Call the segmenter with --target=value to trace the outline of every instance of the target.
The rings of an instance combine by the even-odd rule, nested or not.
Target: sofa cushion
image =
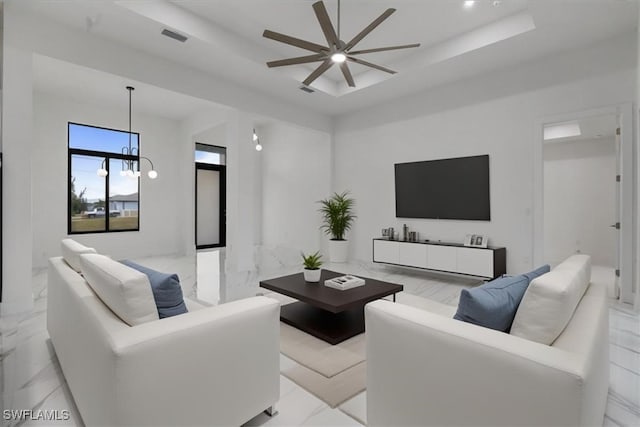
[[[103,255],[95,254],[82,254],[80,258],[81,269],[86,281],[106,306],[128,325],[132,326],[159,319],[158,314],[148,277],[143,273],[132,269]]]
[[[163,273],[138,264],[128,260],[123,260],[121,263],[145,274],[148,278],[150,283],[158,313],[160,319],[176,315],[186,313],[187,309],[183,298],[183,294],[178,275],[174,274]]]
[[[454,316],[454,319],[505,332],[509,332],[517,309],[529,283],[525,274],[511,277],[501,277],[485,284],[471,289],[463,289],[461,293],[457,312]]]
[[[527,278],[529,282],[529,283],[538,277],[549,272],[550,272],[550,266],[546,264],[530,272],[524,274]]]
[[[589,284],[591,273],[591,258],[586,255],[573,255],[549,272],[538,277],[531,282],[516,313],[511,330],[511,334],[533,341],[548,345],[551,345],[564,329],[570,320],[578,304]]]
[[[77,272],[81,272],[80,258],[79,257],[83,254],[96,253],[95,249],[83,245],[72,239],[63,239],[61,242],[61,249],[62,257],[71,268]]]

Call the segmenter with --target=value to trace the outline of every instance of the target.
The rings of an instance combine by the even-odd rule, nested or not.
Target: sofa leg
[[[272,417],[278,414],[278,412],[275,408],[275,405],[272,405],[264,411],[265,413],[271,417]]]

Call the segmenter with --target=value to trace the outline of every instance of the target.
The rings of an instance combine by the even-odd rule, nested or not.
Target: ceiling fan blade
[[[350,71],[346,62],[344,62],[340,64],[340,68],[342,72],[345,79],[350,87],[355,87],[355,83],[353,79],[353,77]]]
[[[308,86],[331,67],[334,62],[330,60],[332,59],[327,59],[303,81],[304,85]]]
[[[414,44],[402,45],[387,47],[368,49],[348,52],[350,56],[351,55],[356,55],[370,53],[386,51],[403,49],[412,48],[416,48],[420,46],[419,42]]]
[[[389,8],[382,14],[364,29],[358,34],[345,46],[345,50],[348,50],[352,48],[366,36],[385,20],[392,14],[397,10],[393,8]]]
[[[327,11],[322,1],[318,1],[312,5],[322,30],[328,43],[330,47],[339,45],[338,37],[332,24]]]
[[[319,53],[324,52],[328,52],[330,49],[324,46],[279,33],[268,30],[263,31],[263,37],[287,44],[307,50]]]
[[[354,57],[348,56],[347,59],[353,62],[366,66],[382,71],[392,74],[396,74],[396,71],[374,64],[356,57]]]
[[[324,54],[316,54],[312,55],[285,59],[267,62],[267,65],[269,68],[285,66],[291,65],[308,63],[320,61],[324,60],[327,56]]]

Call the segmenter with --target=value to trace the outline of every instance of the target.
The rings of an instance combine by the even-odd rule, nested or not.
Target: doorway
[[[196,249],[204,249],[226,247],[226,149],[222,147],[196,143],[195,176],[195,238]]]
[[[545,126],[544,160],[544,259],[555,265],[559,263],[572,253],[585,253],[591,256],[593,265],[607,267],[615,270],[618,265],[617,255],[618,238],[616,229],[609,226],[619,223],[616,206],[617,202],[615,180],[617,175],[616,148],[616,140],[617,120],[615,115],[607,115],[563,123],[553,123]]]
[[[625,148],[621,145],[623,124],[624,114],[618,109],[606,109],[589,113],[577,114],[571,120],[547,121],[542,125],[542,154],[541,235],[542,261],[555,265],[574,253],[590,254],[592,261],[592,278],[599,277],[611,284],[609,296],[623,300],[623,296],[631,293],[632,285],[622,280],[632,272],[626,258],[631,253],[626,250],[627,238],[620,233],[622,224],[630,225],[624,215],[631,207],[622,196],[624,190],[621,184]],[[625,127],[625,132],[629,134],[629,128]],[[630,141],[628,134],[626,141]]]

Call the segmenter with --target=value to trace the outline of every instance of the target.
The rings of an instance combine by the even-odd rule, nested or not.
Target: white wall
[[[638,149],[640,146],[640,121],[640,72],[640,26],[639,24],[636,39],[636,59],[635,102],[633,112],[633,116],[636,132],[635,138],[636,146],[636,154],[634,171],[636,176],[635,183],[635,189],[636,213],[640,213],[640,149]],[[637,214],[634,217],[634,228],[636,232],[635,237],[634,253],[635,261],[634,289],[635,295],[634,307],[636,310],[640,309],[640,221]],[[640,7],[638,13],[638,20],[640,23]]]
[[[33,302],[30,278],[32,273],[31,244],[32,225],[30,220],[31,204],[31,157],[33,149],[32,138],[32,83],[30,78],[23,78],[24,75],[31,76],[32,56],[12,47],[14,22],[5,22],[4,54],[2,126],[3,172],[3,232],[2,236],[3,254],[2,285],[3,283],[2,308],[3,314],[28,310],[32,307]]]
[[[140,132],[141,155],[151,158],[159,175],[157,179],[151,180],[144,175],[140,180],[140,231],[79,235],[72,236],[77,240],[117,259],[123,258],[184,253],[185,237],[182,229],[185,218],[181,195],[194,185],[185,182],[186,175],[180,172],[189,166],[184,164],[181,153],[190,142],[180,140],[179,123],[169,119],[138,114],[134,110],[132,119],[133,131]],[[33,170],[31,180],[33,207],[31,217],[33,228],[33,267],[44,267],[49,257],[59,255],[59,241],[67,235],[67,125],[69,121],[90,125],[126,130],[128,126],[127,111],[78,102],[43,93],[35,92],[34,97],[34,137],[32,162]],[[142,167],[145,171],[148,164],[142,163]]]
[[[616,208],[615,184],[616,168],[615,138],[607,138],[545,144],[544,151],[544,248],[545,260],[555,266],[571,253],[583,253],[591,255],[593,264],[614,268],[617,246],[616,235],[617,231],[609,226],[615,222]]]
[[[264,148],[261,153],[262,163],[262,245],[270,248],[277,247],[289,249],[299,255],[299,251],[312,252],[323,249],[323,235],[319,228],[321,224],[317,201],[330,196],[330,134],[296,127],[288,124],[276,123],[261,128],[260,139]]]
[[[635,61],[635,41],[625,37],[597,46],[463,81],[341,118],[336,124],[335,163],[335,190],[350,189],[356,200],[358,217],[350,237],[353,258],[370,261],[372,238],[380,235],[380,228],[391,226],[398,229],[405,223],[421,233],[422,238],[462,242],[466,233],[481,233],[489,236],[490,244],[507,247],[507,268],[510,273],[524,272],[532,267],[533,249],[533,214],[534,202],[533,173],[535,153],[541,143],[536,140],[535,123],[543,117],[561,112],[582,111],[601,106],[632,101],[636,76]],[[492,221],[488,222],[433,220],[400,220],[395,218],[393,163],[463,156],[489,153],[491,172]]]

